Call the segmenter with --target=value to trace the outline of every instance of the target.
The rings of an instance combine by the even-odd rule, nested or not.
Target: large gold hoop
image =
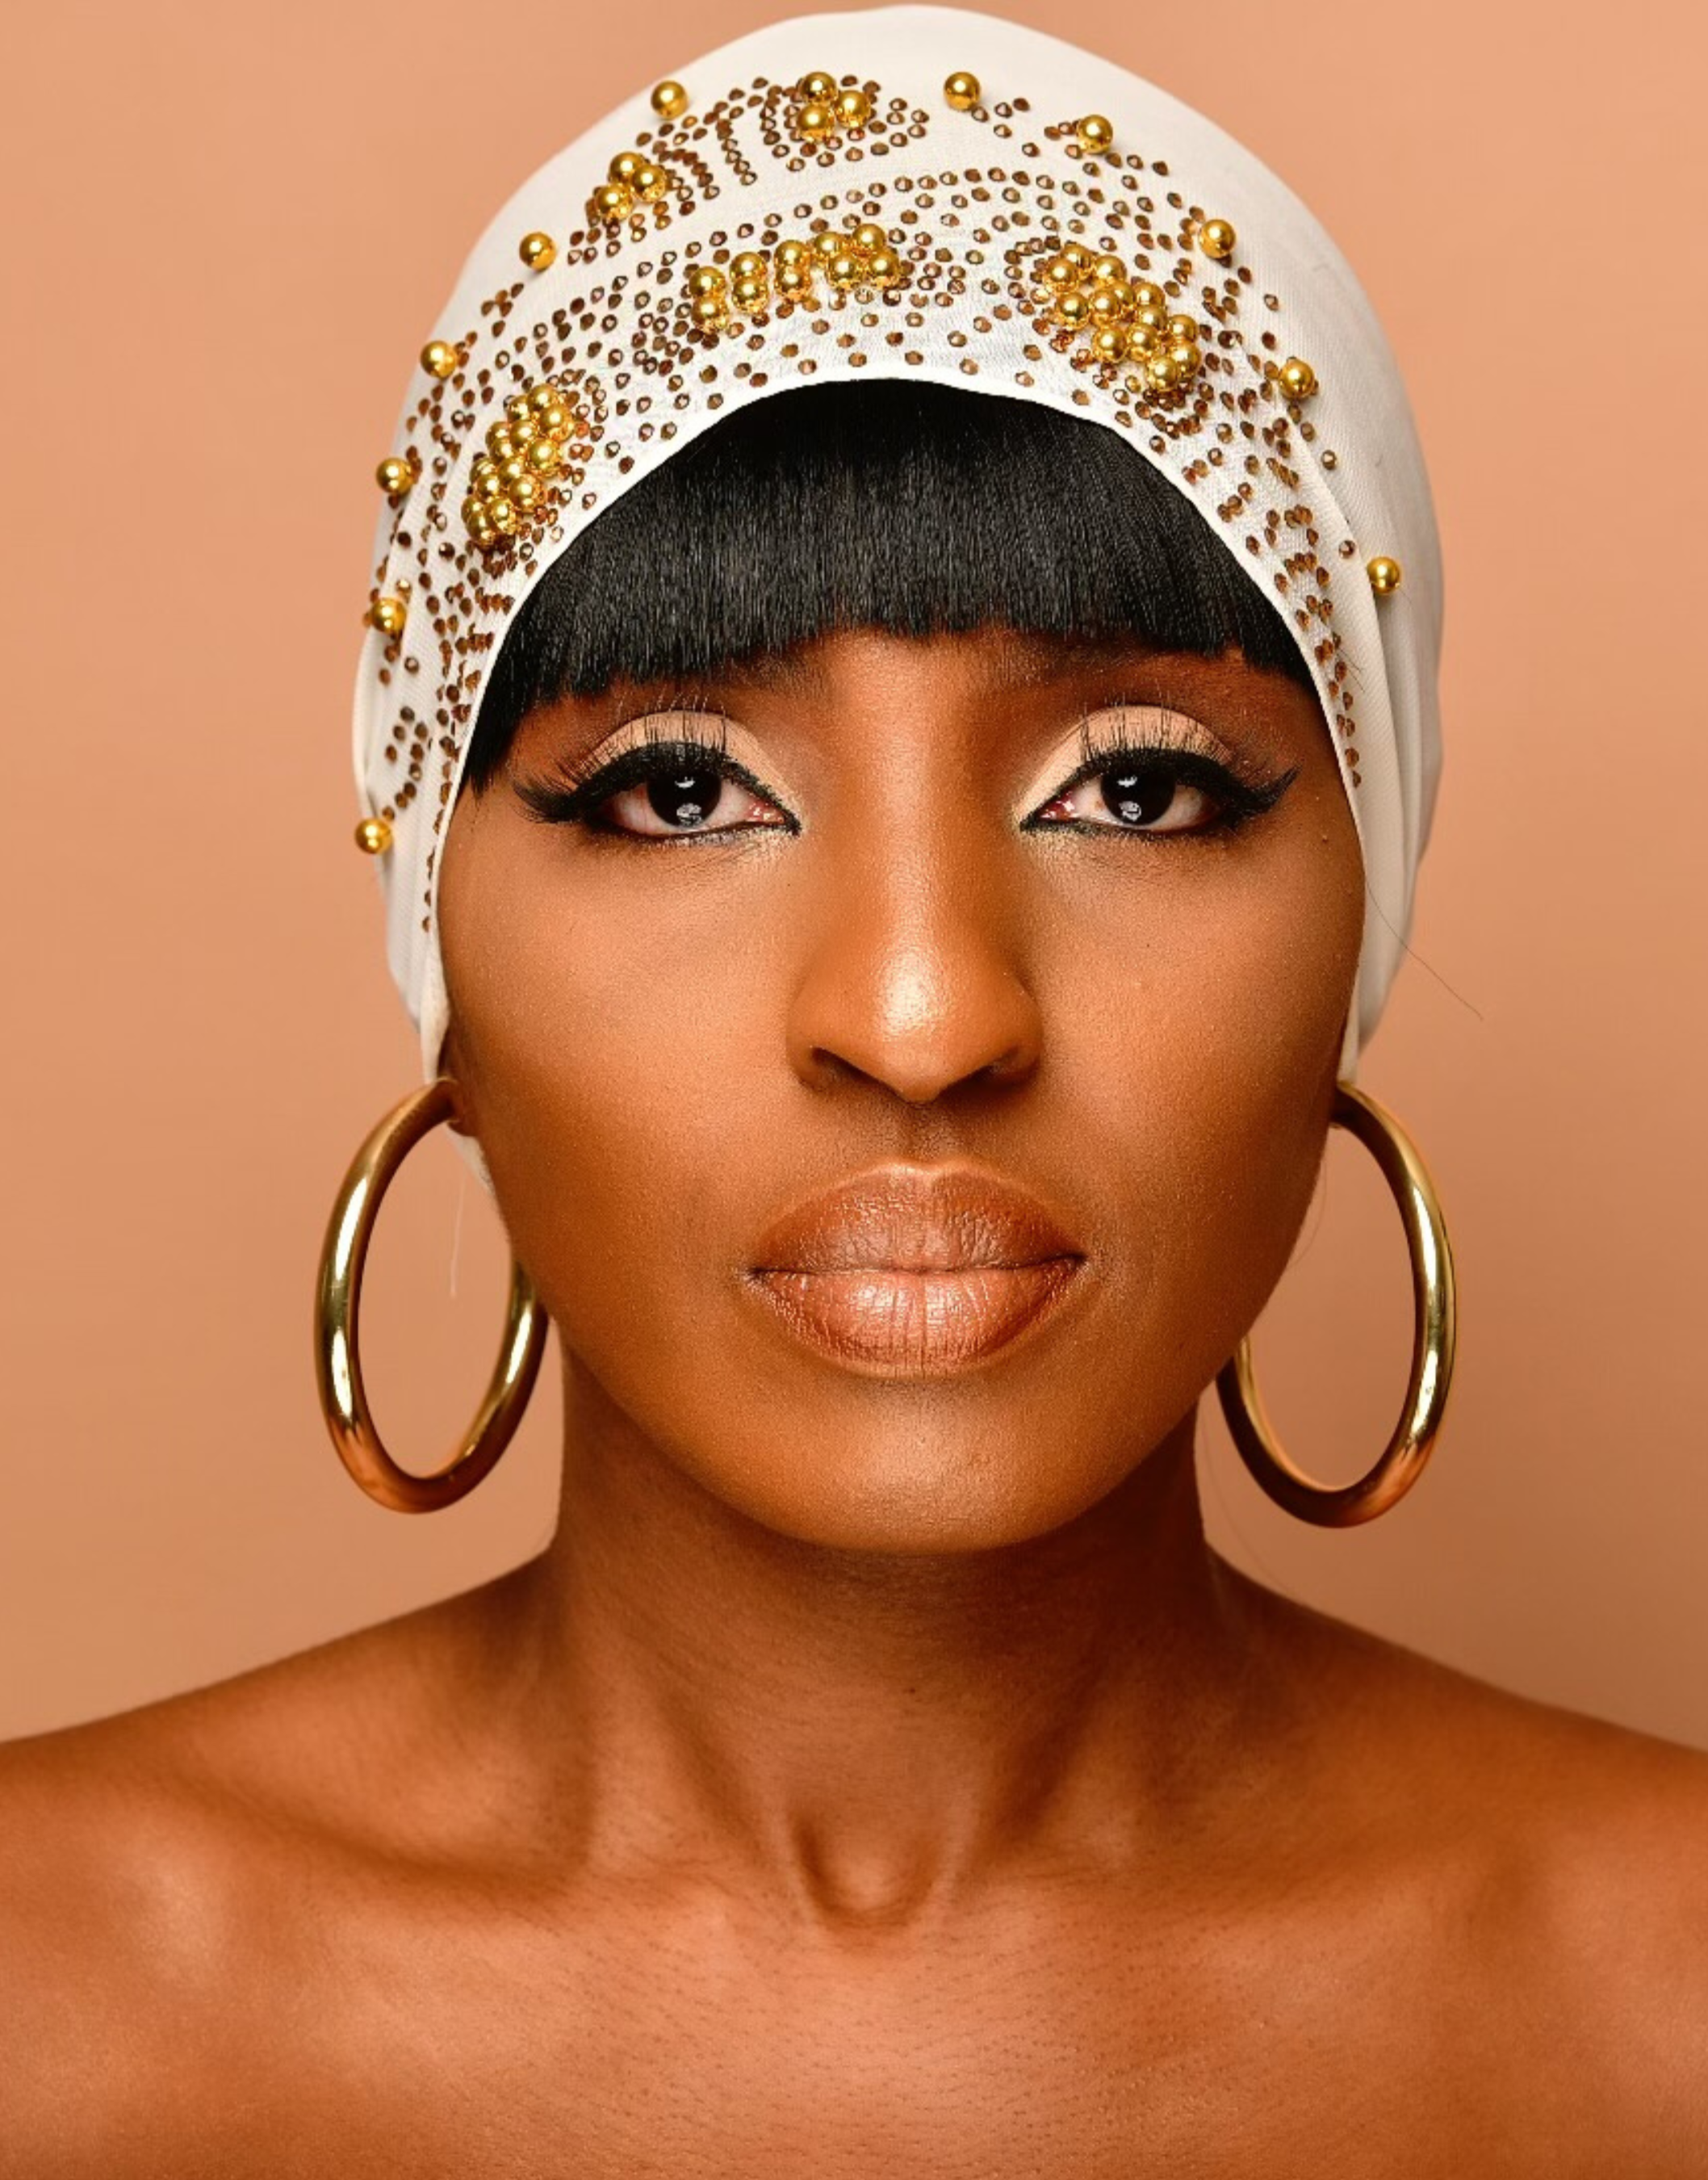
[[[407,1472],[393,1462],[374,1428],[363,1385],[358,1334],[361,1283],[371,1235],[385,1192],[409,1151],[454,1110],[454,1091],[448,1078],[441,1078],[406,1098],[376,1126],[355,1155],[336,1199],[320,1261],[316,1307],[316,1362],[320,1400],[332,1442],[348,1472],[368,1496],[393,1511],[436,1511],[464,1496],[491,1471],[516,1430],[538,1373],[545,1342],[546,1317],[526,1273],[513,1260],[503,1344],[479,1412],[459,1449],[437,1471],[422,1476]]]
[[[1406,1231],[1414,1282],[1414,1331],[1410,1376],[1402,1418],[1382,1455],[1362,1478],[1341,1488],[1315,1484],[1294,1466],[1275,1435],[1256,1385],[1249,1339],[1242,1339],[1234,1357],[1218,1375],[1217,1388],[1231,1435],[1249,1472],[1268,1495],[1296,1517],[1320,1526],[1351,1526],[1375,1518],[1395,1505],[1418,1479],[1439,1431],[1451,1385],[1456,1344],[1456,1295],[1453,1255],[1438,1197],[1416,1147],[1392,1115],[1367,1094],[1338,1083],[1331,1124],[1345,1128],[1370,1150],[1396,1199]]]

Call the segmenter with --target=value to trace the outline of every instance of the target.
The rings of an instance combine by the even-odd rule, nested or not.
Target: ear
[[[453,1021],[448,1028],[441,1045],[437,1069],[437,1079],[450,1082],[453,1094],[453,1109],[445,1123],[453,1132],[473,1139],[475,1133],[461,1087],[464,1077],[459,1053],[457,1027]]]

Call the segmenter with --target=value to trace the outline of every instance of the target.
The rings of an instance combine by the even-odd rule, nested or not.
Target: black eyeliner
[[[1272,810],[1299,777],[1295,767],[1264,783],[1244,780],[1224,765],[1196,751],[1167,745],[1123,745],[1093,751],[1047,800],[1052,803],[1090,779],[1123,769],[1164,773],[1212,797],[1218,806],[1216,817],[1207,823],[1173,834],[1157,834],[1151,837],[1174,839],[1201,838],[1211,833],[1234,830]],[[1022,821],[1022,829],[1126,829],[1071,819],[1041,820],[1036,812]],[[1142,835],[1144,829],[1134,827],[1130,831]]]
[[[589,832],[614,837],[633,837],[620,829],[596,823],[596,812],[607,801],[629,787],[647,784],[673,768],[711,771],[722,780],[739,784],[759,799],[776,805],[776,795],[744,765],[728,755],[722,719],[717,738],[648,733],[645,739],[606,763],[590,769],[565,762],[553,778],[513,782],[515,793],[532,818],[546,823],[580,825]],[[648,840],[709,838],[750,828],[724,827],[701,833],[646,836]],[[765,829],[799,831],[798,822],[777,807],[787,823]]]

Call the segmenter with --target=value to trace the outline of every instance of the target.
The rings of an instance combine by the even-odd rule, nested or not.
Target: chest
[[[900,1945],[881,1933],[833,1943],[744,1928],[717,1913],[590,1926],[569,1943],[551,1926],[448,1919],[428,1931],[351,1926],[279,2020],[284,1986],[261,1981],[202,2047],[206,2113],[222,2176],[277,2171],[266,2158],[291,2143],[290,2170],[392,2172],[751,2180],[755,2175],[1000,2180],[1045,2173],[1125,2180],[1259,2171],[1268,2179],[1368,2172],[1392,2179],[1592,2173],[1593,2080],[1557,2048],[1474,2006],[1425,1949],[1360,1945],[1319,1929],[1314,1945],[1151,1918],[1096,1923],[1065,1910],[1061,1918]]]

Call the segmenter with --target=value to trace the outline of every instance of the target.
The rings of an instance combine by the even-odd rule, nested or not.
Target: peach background
[[[162,9],[43,8],[13,20],[7,164],[15,315],[6,347],[7,842],[4,851],[7,1444],[0,1534],[0,1734],[70,1722],[216,1678],[484,1579],[541,1547],[555,1517],[555,1394],[482,1491],[452,1513],[411,1522],[371,1508],[339,1471],[316,1412],[308,1335],[313,1269],[332,1190],[362,1132],[415,1077],[413,1043],[385,975],[373,873],[353,851],[346,724],[380,457],[413,356],[477,228],[524,173],[616,99],[767,16],[768,4],[676,0],[582,16],[533,0],[482,12],[437,0],[304,0],[289,10],[172,0]],[[1706,387],[1695,84],[1708,40],[1685,5],[1624,8],[1617,42],[1587,49],[1541,3],[1151,8],[1015,1],[1216,114],[1300,189],[1361,268],[1409,373],[1436,481],[1449,564],[1447,783],[1410,964],[1363,1077],[1412,1125],[1436,1167],[1461,1253],[1464,1340],[1453,1414],[1432,1471],[1402,1511],[1365,1532],[1306,1533],[1264,1503],[1211,1430],[1205,1495],[1217,1539],[1271,1582],[1503,1683],[1708,1746],[1708,1445],[1700,1396],[1703,1175],[1700,493],[1684,476]],[[1374,1451],[1399,1395],[1408,1326],[1402,1252],[1383,1195],[1354,1149],[1337,1146],[1323,1204],[1260,1343],[1271,1401],[1302,1456],[1343,1476]],[[471,1404],[497,1339],[504,1258],[489,1205],[439,1143],[400,1182],[375,1256],[371,1375],[393,1442],[429,1458]]]

